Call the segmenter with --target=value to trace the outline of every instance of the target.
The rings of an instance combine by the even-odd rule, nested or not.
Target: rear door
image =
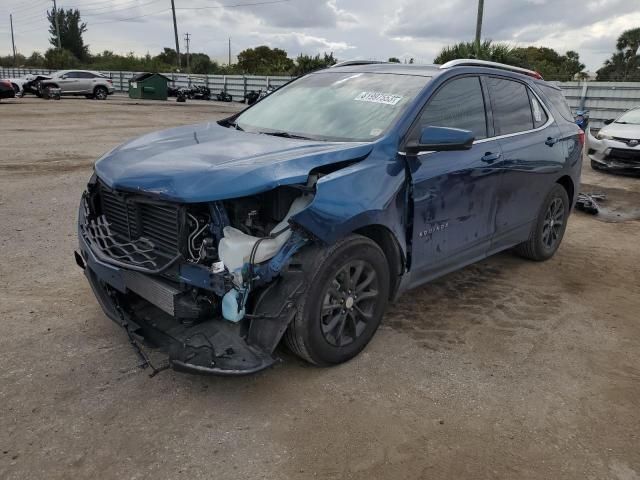
[[[497,251],[521,242],[528,237],[541,205],[557,175],[562,170],[566,154],[560,131],[550,113],[526,83],[510,78],[495,76],[488,76],[483,78],[490,96],[493,121],[496,137],[499,141],[503,155],[500,164],[503,173],[497,200],[496,223],[496,233],[491,251]]]
[[[93,87],[97,80],[97,76],[95,74],[88,72],[78,72],[77,92],[82,93],[90,93],[93,91]]]
[[[472,131],[476,139],[470,151],[430,152],[407,158],[412,181],[413,197],[412,271],[412,284],[416,285],[484,257],[494,234],[496,194],[499,184],[499,169],[493,166],[500,157],[500,146],[498,141],[492,139],[488,125],[484,91],[478,76],[473,75],[453,78],[442,85],[430,98],[409,135],[410,139],[419,136],[419,132],[426,126],[453,127]]]

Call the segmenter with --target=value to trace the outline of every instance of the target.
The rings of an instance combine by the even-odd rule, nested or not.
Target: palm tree
[[[513,55],[513,48],[507,44],[499,43],[494,43],[490,40],[481,41],[479,53],[476,55],[476,47],[474,42],[461,42],[451,46],[445,46],[434,60],[434,64],[442,64],[454,59],[469,58],[474,58],[510,64],[519,64],[519,59]]]
[[[622,81],[635,81],[640,80],[640,58],[639,54],[640,42],[640,27],[623,32],[619,37],[616,44],[617,51],[612,54],[611,58],[605,61],[604,65],[597,73],[597,80]]]

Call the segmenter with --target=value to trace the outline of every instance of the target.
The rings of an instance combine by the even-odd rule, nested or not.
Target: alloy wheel
[[[361,260],[354,260],[343,266],[329,283],[324,295],[320,313],[322,334],[327,342],[336,347],[342,347],[352,343],[363,334],[369,322],[373,320],[376,299],[379,293],[378,276],[375,270],[368,262]]]
[[[565,209],[564,204],[561,198],[555,198],[550,204],[545,215],[542,232],[543,245],[548,249],[554,248],[560,238],[564,224],[565,218]]]

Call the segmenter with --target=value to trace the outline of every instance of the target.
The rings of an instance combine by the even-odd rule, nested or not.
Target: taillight
[[[107,82],[111,84],[113,84],[113,81],[111,79],[107,79]]]
[[[579,141],[581,146],[584,146],[585,142],[585,132],[581,129],[580,129],[578,134],[579,136]]]

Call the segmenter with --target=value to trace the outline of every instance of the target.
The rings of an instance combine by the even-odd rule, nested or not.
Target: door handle
[[[490,164],[499,159],[502,155],[501,153],[497,153],[487,152],[481,159],[481,161]]]
[[[556,138],[550,137],[549,136],[545,142],[546,145],[551,147],[555,145],[559,140]]]

